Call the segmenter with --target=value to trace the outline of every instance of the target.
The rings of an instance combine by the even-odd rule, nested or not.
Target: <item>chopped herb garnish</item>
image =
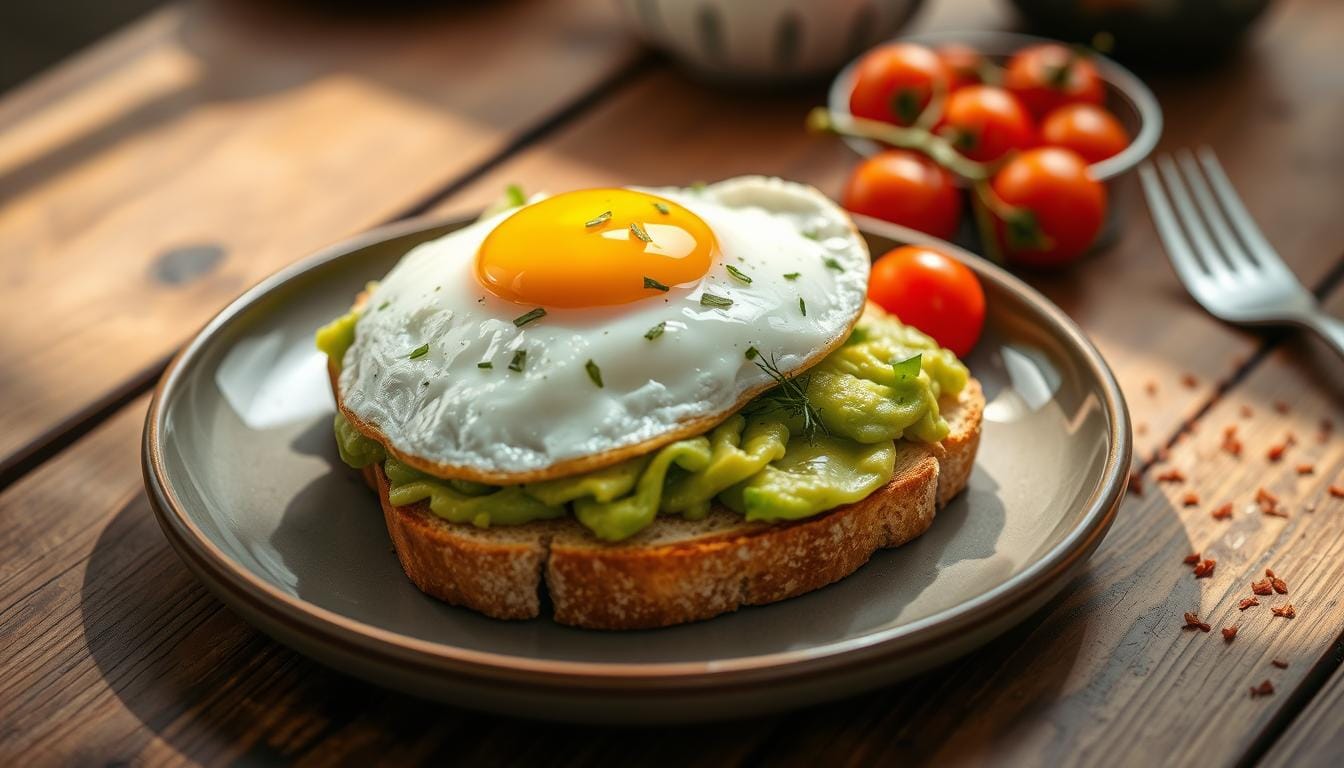
[[[492,369],[494,364],[490,361],[482,361],[477,364],[477,369]]]
[[[814,229],[809,229],[801,232],[802,236],[808,239],[815,241],[819,239],[819,233]]]
[[[665,292],[669,290],[668,286],[654,279],[644,275],[643,280],[643,287],[647,289],[653,289]]]
[[[800,311],[803,316],[807,316],[807,311],[805,302],[803,298],[799,297],[798,303],[799,305]]]
[[[726,270],[735,278],[745,283],[749,284],[752,282],[752,278],[747,275],[737,268],[731,265],[725,264]]]
[[[390,305],[391,301],[384,301],[379,305],[378,309],[379,311],[384,310]]]
[[[516,372],[523,372],[526,360],[526,350],[522,350],[520,349],[515,352],[508,366],[509,369]]]
[[[632,222],[629,226],[630,231],[640,240],[646,243],[651,243],[652,239],[642,226],[637,222]]]
[[[600,214],[594,218],[585,222],[585,228],[591,228],[600,226],[612,218],[612,211],[608,210]]]
[[[708,293],[703,293],[700,300],[701,306],[706,306],[724,309],[732,306],[733,302],[731,299]]]
[[[918,376],[921,370],[922,358],[922,354],[915,354],[914,356],[899,362],[893,363],[893,370],[898,381],[904,381]]]
[[[791,281],[796,280],[802,274],[798,272],[793,272],[791,273],[787,273],[782,276],[786,279]]]
[[[836,271],[844,271],[843,266],[835,259],[831,257],[827,257],[824,261],[825,266]]]
[[[690,186],[691,190],[697,192],[702,192],[706,187],[706,183],[703,181],[694,181]]]
[[[513,324],[517,327],[522,327],[543,317],[547,314],[545,309],[538,307],[514,319]]]
[[[666,215],[670,214],[670,209],[664,204],[660,202],[653,202],[652,204],[655,209],[660,213]]]
[[[747,412],[756,414],[781,411],[788,416],[801,419],[803,438],[810,443],[815,442],[818,430],[825,433],[826,429],[808,396],[807,392],[810,381],[810,374],[806,373],[798,376],[789,377],[780,372],[774,360],[767,361],[763,360],[756,360],[756,365],[776,381],[776,386],[752,402],[747,408]]]
[[[648,330],[644,335],[645,338],[649,340],[653,340],[664,334],[666,323],[666,321],[660,321],[659,323]]]
[[[760,354],[758,349],[754,346],[749,346],[744,355],[747,360],[753,360],[757,358]]]
[[[589,377],[598,388],[603,388],[604,386],[599,366],[592,360],[590,359],[586,362],[585,367]]]
[[[505,190],[505,197],[510,207],[518,207],[526,204],[526,197],[521,187],[517,184],[509,184]]]
[[[416,348],[409,354],[408,359],[413,360],[425,356],[429,350],[429,344],[426,343]]]

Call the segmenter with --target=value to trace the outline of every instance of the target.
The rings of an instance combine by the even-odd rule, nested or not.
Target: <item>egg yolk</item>
[[[627,189],[592,189],[567,192],[523,207],[496,226],[480,245],[476,258],[477,280],[495,296],[522,304],[566,308],[616,305],[661,295],[665,288],[697,280],[708,271],[719,247],[710,226],[692,212],[668,199]]]

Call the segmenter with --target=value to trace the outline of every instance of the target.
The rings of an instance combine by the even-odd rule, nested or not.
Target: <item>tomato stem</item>
[[[823,107],[815,107],[807,116],[806,124],[809,130],[868,139],[892,146],[921,152],[953,173],[968,181],[984,181],[992,175],[994,167],[989,164],[972,161],[958,152],[952,144],[945,139],[923,128],[915,127],[906,128],[882,122],[831,111]]]

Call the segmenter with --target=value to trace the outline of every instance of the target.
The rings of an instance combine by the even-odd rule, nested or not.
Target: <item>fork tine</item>
[[[1183,226],[1193,244],[1194,251],[1211,277],[1224,282],[1233,279],[1230,269],[1218,253],[1211,240],[1198,211],[1191,200],[1176,165],[1170,156],[1161,156],[1157,161],[1159,170]]]
[[[1282,259],[1267,241],[1244,206],[1213,152],[1208,146],[1201,146],[1198,151],[1200,161],[1218,199],[1252,258],[1262,266],[1275,266],[1287,269]]]
[[[1208,278],[1199,264],[1178,224],[1155,170],[1150,162],[1144,162],[1139,168],[1139,174],[1155,227],[1170,257],[1172,264],[1182,281],[1198,301],[1204,302],[1201,296],[1209,287]]]
[[[1234,272],[1240,272],[1255,269],[1255,263],[1248,255],[1232,232],[1222,211],[1215,201],[1192,153],[1187,148],[1177,152],[1177,161],[1183,173],[1187,185],[1190,189],[1201,212],[1220,248],[1220,253]]]

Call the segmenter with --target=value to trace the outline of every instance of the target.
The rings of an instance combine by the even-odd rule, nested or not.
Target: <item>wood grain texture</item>
[[[1296,716],[1288,730],[1273,745],[1260,765],[1266,768],[1289,768],[1295,766],[1334,766],[1344,763],[1344,729],[1340,728],[1341,712],[1344,712],[1344,667],[1339,666],[1344,659],[1344,647],[1337,646],[1334,653],[1335,670],[1327,682],[1301,713]]]
[[[0,284],[8,298],[0,310],[0,356],[6,361],[0,398],[27,406],[0,410],[0,470],[96,405],[126,380],[146,377],[197,327],[243,289],[278,268],[347,235],[394,217],[503,151],[514,141],[625,69],[638,56],[633,42],[617,28],[614,8],[605,0],[456,4],[410,16],[338,17],[284,4],[198,0],[161,11],[0,104]],[[82,374],[74,377],[52,360],[78,360]]]

